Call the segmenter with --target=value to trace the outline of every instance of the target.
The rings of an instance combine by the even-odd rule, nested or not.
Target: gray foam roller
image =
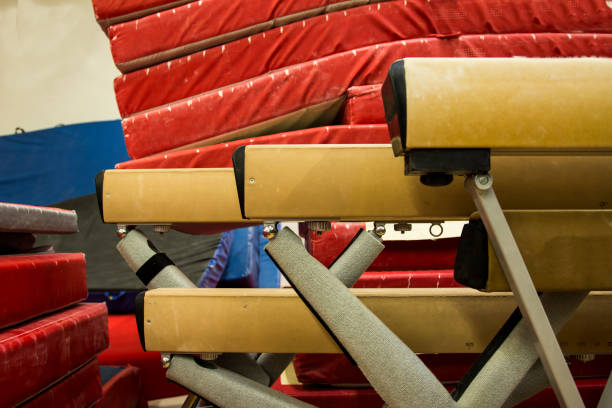
[[[205,367],[198,364],[191,356],[173,356],[170,366],[167,371],[167,378],[183,386],[221,408],[249,408],[256,407],[279,408],[313,408],[314,406],[295,399],[236,373],[211,363],[207,363]]]
[[[511,394],[506,400],[502,407],[505,408],[510,408],[515,406],[540,392],[549,386],[549,382],[544,369],[539,359],[532,367]]]
[[[370,383],[389,406],[394,408],[419,406],[426,407],[453,407],[457,405],[447,391],[416,355],[366,307],[348,290],[344,284],[330,273],[328,269],[308,254],[299,237],[286,227],[272,240],[265,246],[267,251],[291,282],[331,330],[358,365]]]
[[[485,406],[492,407],[502,406],[506,400],[528,373],[538,359],[538,355],[534,345],[534,338],[528,323],[525,319],[521,319],[505,340],[481,369],[458,401],[459,405],[463,407]],[[566,293],[546,293],[542,295],[541,300],[554,332],[557,333],[565,324],[587,295],[589,292],[568,292]],[[531,383],[524,384],[530,388],[535,384],[531,376]],[[527,392],[525,388],[521,393]]]
[[[130,267],[135,272],[157,252],[149,243],[148,239],[144,234],[137,230],[132,230],[117,244],[117,249]],[[247,354],[239,353],[222,354],[217,360],[218,364],[226,368],[234,371],[260,383],[268,385],[270,382],[270,378],[263,368],[258,365],[258,363]],[[193,288],[197,286],[190,279],[185,276],[179,268],[173,265],[168,265],[161,270],[147,285],[147,289],[166,288]]]
[[[346,287],[352,287],[371,264],[382,251],[385,248],[380,239],[374,234],[362,230],[358,234],[341,255],[336,260],[330,268],[330,272],[340,280]],[[295,354],[278,354],[264,353],[258,358],[258,362],[261,366],[268,374],[270,378],[270,384],[274,383],[294,358]]]
[[[144,263],[157,253],[151,246],[147,237],[138,230],[133,229],[115,246],[132,271],[137,272]],[[159,272],[147,285],[147,289],[166,288],[193,288],[197,286],[179,270],[175,265],[168,265]]]

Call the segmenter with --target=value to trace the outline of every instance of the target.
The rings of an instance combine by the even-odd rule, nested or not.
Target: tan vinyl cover
[[[360,221],[437,220],[467,219],[476,208],[463,186],[464,177],[456,177],[448,187],[429,187],[421,184],[417,176],[404,176],[404,157],[394,157],[390,145],[262,145],[245,147],[245,214],[247,218],[276,220],[291,219],[306,219]],[[612,201],[612,183],[608,182],[612,170],[612,157],[585,154],[567,155],[541,155],[492,155],[491,162],[494,188],[503,209],[592,209],[609,208]]]
[[[185,352],[215,352],[340,353],[339,349],[325,330],[292,289],[156,289],[146,293],[144,311],[144,331],[147,350]],[[353,293],[415,352],[420,353],[477,353],[483,350],[517,305],[510,294],[486,294],[470,289],[352,289]],[[565,353],[612,352],[612,296],[607,292],[592,292],[559,335],[560,344]]]
[[[223,169],[154,169],[132,170],[109,170],[105,172],[102,192],[104,221],[110,223],[137,224],[192,223],[244,223],[240,210],[233,169],[224,167]]]
[[[406,148],[475,148],[544,150],[575,149],[587,150],[612,149],[612,97],[612,58],[406,58],[404,62],[406,98]]]
[[[544,292],[592,290],[612,290],[612,211],[534,211],[522,212],[510,211],[505,214],[536,288]],[[490,242],[488,247],[489,269],[486,291],[511,291]]]

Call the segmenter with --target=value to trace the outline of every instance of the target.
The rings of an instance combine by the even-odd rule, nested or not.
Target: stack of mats
[[[84,253],[54,253],[52,247],[35,247],[36,234],[65,234],[78,232],[76,212],[51,208],[0,203],[0,280],[4,286],[0,303],[0,407],[103,407],[105,399],[117,393],[113,383],[102,384],[97,357],[108,345],[107,309],[103,303],[79,303],[87,298],[86,266]],[[132,388],[127,395],[138,393],[138,388]],[[134,404],[125,407],[138,407]]]
[[[369,0],[198,0],[93,0],[96,17],[109,37],[113,58],[122,75],[115,79],[114,86],[128,152],[133,160],[117,164],[118,169],[232,167],[231,155],[237,147],[250,144],[352,144],[390,143],[379,89],[392,62],[407,57],[612,57],[612,10],[601,0],[519,0],[515,1],[483,0],[434,1],[406,0],[381,1]],[[410,256],[392,244],[357,285],[367,287],[456,285],[450,273],[456,240],[415,243]],[[306,237],[310,251],[324,263],[334,258],[317,252],[318,240],[327,240],[322,247],[341,248],[352,238],[334,233],[335,229],[318,237]],[[460,378],[472,361],[472,357],[455,356],[435,371],[450,382]],[[378,398],[372,390],[348,390],[339,398],[335,390],[312,402],[318,405],[359,394],[361,407]],[[305,382],[354,383],[356,372],[332,381],[331,373],[309,380],[307,371],[300,369],[300,357],[295,361],[299,379]],[[303,395],[296,387],[282,390],[307,400],[315,394]],[[206,226],[188,232],[207,233]]]

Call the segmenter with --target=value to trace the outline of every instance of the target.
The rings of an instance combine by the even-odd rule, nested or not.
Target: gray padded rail
[[[313,408],[314,406],[295,399],[236,373],[211,363],[203,362],[198,363],[193,357],[177,355],[172,358],[172,362],[167,372],[167,378],[185,387],[195,393],[205,398],[212,403],[222,408],[249,408],[256,407],[279,408]]]
[[[338,257],[330,267],[330,272],[335,276],[347,287],[352,287],[385,247],[379,238],[374,234],[361,230]],[[257,360],[270,377],[271,384],[278,378],[294,358],[294,354],[279,354],[263,353]]]
[[[138,273],[145,264],[159,254],[157,250],[144,234],[139,231],[134,229],[129,232],[117,245],[118,250],[126,262],[134,272]],[[245,376],[261,384],[268,385],[272,382],[265,369],[247,354],[243,353],[226,353],[217,358],[216,363],[224,368]],[[145,283],[148,289],[165,288],[195,288],[196,286],[190,279],[185,276],[179,268],[174,265],[167,265],[157,272],[155,276],[147,283]]]
[[[74,233],[78,232],[78,223],[77,215],[75,211],[51,208],[5,203],[0,203],[0,232],[38,233],[55,234],[61,234]]]
[[[538,355],[534,345],[533,335],[526,319],[521,319],[518,323],[484,364],[457,401],[463,407],[485,406],[496,407],[502,406],[511,394],[515,391],[514,398],[531,392],[532,384],[528,382],[522,383],[523,378],[537,379],[539,384],[540,379],[529,374],[538,359]],[[541,299],[546,312],[555,333],[559,332],[588,294],[588,292],[568,292],[566,293],[546,293],[542,295]],[[526,388],[522,390],[516,388],[520,384]]]
[[[266,250],[309,306],[328,327],[357,364],[372,385],[387,404],[395,408],[420,406],[427,407],[453,407],[457,405],[445,389],[417,356],[366,307],[326,268],[307,253],[299,237],[286,227],[266,246]]]

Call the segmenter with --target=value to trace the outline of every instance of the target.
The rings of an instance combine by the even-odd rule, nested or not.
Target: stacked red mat
[[[27,407],[102,407],[106,398],[116,393],[117,385],[102,385],[97,357],[108,345],[107,309],[104,303],[79,303],[87,298],[87,288],[85,255],[81,253],[54,253],[52,248],[35,246],[36,238],[33,233],[73,233],[78,231],[76,212],[59,209],[0,203],[0,280],[4,286],[0,300],[0,407],[22,406]],[[117,377],[115,383],[124,383]]]
[[[134,160],[116,165],[118,169],[209,167],[232,167],[231,155],[238,146],[249,144],[332,144],[389,143],[379,88],[392,62],[407,57],[612,57],[612,10],[603,1],[543,0],[468,0],[429,2],[417,0],[376,1],[372,0],[201,0],[197,1],[147,0],[93,0],[97,18],[107,30],[114,61],[123,74],[115,79],[114,86],[128,152]],[[391,243],[356,286],[364,287],[439,287],[456,285],[451,273],[457,240],[441,240],[429,242]],[[302,383],[360,383],[364,381],[356,369],[344,369],[345,359],[298,356],[294,365]],[[371,389],[317,390],[286,386],[281,390],[320,406],[371,406],[381,401]],[[331,232],[306,237],[311,253],[327,265],[353,237],[356,225],[334,224]],[[472,356],[450,356],[447,360],[431,359],[427,361],[444,382],[458,381],[471,362]]]
[[[115,89],[129,153],[133,159],[160,153],[322,125],[380,123],[383,119],[380,108],[372,110],[358,105],[382,106],[376,86],[381,84],[391,63],[402,57],[544,57],[609,56],[612,52],[612,10],[602,1],[521,0],[517,2],[500,2],[496,0],[464,0],[456,2],[337,0],[264,1],[214,0],[194,1],[179,5],[167,0],[133,0],[126,2],[93,0],[99,18],[115,15],[140,16],[111,26],[108,31],[115,62],[126,73],[115,80]]]

